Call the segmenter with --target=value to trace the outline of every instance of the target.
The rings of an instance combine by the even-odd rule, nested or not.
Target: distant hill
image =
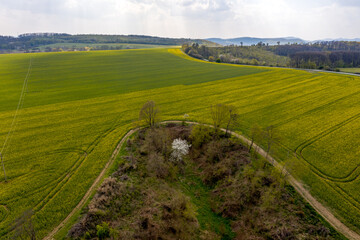
[[[331,39],[333,38],[322,39],[311,41],[304,40],[300,38],[293,37],[271,38],[264,38],[245,37],[241,37],[237,38],[230,38],[226,39],[220,38],[207,38],[206,40],[225,46],[232,45],[241,45],[241,41],[243,44],[243,46],[249,46],[259,44],[257,43],[262,42],[269,45],[277,45],[279,41],[280,45],[299,43],[297,44],[309,43],[309,42],[313,43],[320,42],[341,41],[351,42],[355,41],[356,42],[360,42],[360,38],[355,38],[351,39],[347,38],[343,38]]]
[[[329,41],[341,41],[352,42],[356,41],[354,42],[360,42],[360,38],[355,38],[351,39],[347,38],[337,38],[335,39],[329,38],[325,39],[324,39],[312,41],[313,42]]]
[[[302,39],[293,37],[273,38],[261,38],[245,37],[241,37],[239,38],[231,38],[227,39],[217,38],[207,38],[206,40],[220,44],[225,46],[230,45],[241,45],[242,42],[244,46],[249,46],[262,42],[266,44],[273,45],[277,45],[279,41],[281,45],[291,43],[289,44],[296,43],[304,43],[308,42]]]

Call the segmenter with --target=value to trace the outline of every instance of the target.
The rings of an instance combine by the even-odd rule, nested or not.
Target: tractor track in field
[[[360,235],[349,228],[333,215],[331,211],[325,206],[312,196],[310,192],[305,188],[301,182],[297,180],[281,165],[272,157],[266,153],[266,151],[259,146],[253,142],[253,146],[257,153],[263,157],[272,165],[276,168],[283,172],[287,177],[288,182],[293,186],[296,190],[315,210],[335,229],[349,239],[356,240],[360,240]],[[243,136],[234,132],[230,131],[231,134],[245,142],[246,144],[250,144],[251,142],[250,140]],[[199,124],[194,122],[186,122],[192,124]],[[180,121],[169,121],[172,122],[182,122]],[[224,131],[226,129],[221,129]]]
[[[1,214],[0,217],[0,223],[6,219],[10,211],[9,210],[6,205],[1,205],[0,203],[0,210],[2,208],[4,210],[4,214],[1,218]]]
[[[126,139],[138,130],[138,128],[131,130],[127,132],[127,134],[122,137],[120,141],[117,145],[110,158],[101,172],[83,197],[77,205],[63,221],[50,232],[47,236],[42,239],[47,240],[53,239],[53,238],[58,231],[64,226],[65,226],[73,215],[84,206],[84,205],[100,182],[103,177],[104,177],[106,172],[115,160],[120,151],[121,148]]]
[[[263,157],[272,165],[276,168],[282,171],[287,177],[288,182],[293,186],[296,190],[318,213],[335,229],[349,239],[354,240],[360,240],[360,235],[349,228],[344,224],[336,217],[332,213],[329,209],[312,196],[309,191],[305,188],[301,182],[297,180],[281,165],[272,157],[266,153],[266,151],[259,146],[253,142],[253,149],[259,154]],[[52,239],[59,230],[67,224],[70,219],[77,211],[81,209],[90,197],[92,193],[98,185],[108,169],[112,164],[118,155],[122,146],[128,138],[133,134],[141,128],[136,128],[129,131],[123,136],[113,152],[109,160],[99,175],[95,180],[92,185],[77,205],[66,218],[45,237],[44,240],[48,240]],[[234,132],[230,131],[232,135],[240,139],[247,144],[251,144],[250,140],[243,136]],[[175,123],[180,123],[183,121],[177,121],[164,121],[160,124]],[[186,121],[187,124],[199,124],[201,123]],[[203,124],[210,127],[212,125]],[[225,131],[225,128],[220,130]]]
[[[356,120],[360,118],[360,113],[357,113],[351,117],[335,125],[320,133],[314,137],[304,142],[297,147],[294,151],[295,152],[305,161],[315,169],[317,173],[316,174],[325,179],[329,180],[333,182],[351,182],[355,180],[359,177],[359,174],[357,170],[359,169],[360,165],[357,166],[343,177],[332,176],[328,174],[327,174],[322,171],[303,156],[303,150],[315,142],[328,135],[339,129]]]

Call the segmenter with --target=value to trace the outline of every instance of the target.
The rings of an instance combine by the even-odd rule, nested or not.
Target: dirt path
[[[268,162],[281,171],[287,176],[288,181],[297,191],[316,211],[335,229],[349,239],[356,240],[360,240],[360,235],[353,231],[344,224],[337,218],[332,214],[330,210],[312,196],[308,190],[304,188],[301,182],[297,180],[285,169],[271,156],[267,155],[266,151],[259,146],[253,142],[253,147],[257,152],[259,154],[268,160]],[[230,131],[232,135],[240,139],[247,144],[250,145],[251,141],[245,137],[234,132]],[[182,121],[180,121],[165,121],[169,123],[174,122],[178,123]],[[199,123],[193,122],[186,122],[189,124],[197,124]],[[226,129],[221,129],[224,131]],[[213,126],[207,125],[211,127]]]
[[[270,164],[277,168],[284,173],[287,177],[288,182],[294,187],[297,191],[326,221],[335,229],[349,239],[356,240],[360,240],[360,235],[350,229],[332,214],[330,210],[313,197],[307,189],[287,171],[273,158],[267,155],[266,151],[259,146],[254,143],[253,147],[257,152],[259,154],[268,160]],[[121,140],[116,147],[111,156],[108,162],[103,169],[92,185],[78,204],[65,219],[44,238],[44,240],[48,240],[53,239],[54,235],[64,226],[65,226],[70,219],[75,213],[77,211],[83,207],[85,203],[89,198],[91,194],[95,189],[104,175],[107,170],[112,164],[116,158],[119,153],[122,146],[126,139],[134,133],[140,129],[136,128],[137,129],[130,130]],[[245,137],[234,132],[229,131],[232,135],[240,139],[247,144],[251,144],[251,141]],[[161,123],[180,123],[183,121],[165,121]],[[186,123],[191,124],[198,124],[200,123],[186,121]],[[211,125],[206,125],[211,127]],[[226,129],[221,129],[224,131]]]
[[[82,208],[89,198],[91,194],[95,189],[98,185],[100,181],[104,176],[109,167],[110,167],[116,158],[119,153],[122,146],[128,137],[135,133],[138,129],[132,129],[123,137],[116,147],[111,156],[109,160],[101,172],[83,197],[77,205],[63,221],[56,227],[45,237],[42,239],[47,240],[53,239],[53,238],[58,231],[67,224],[70,219],[76,212]]]
[[[254,148],[258,153],[269,161],[273,166],[277,168],[284,173],[287,177],[288,182],[294,187],[297,191],[316,211],[335,229],[349,239],[360,240],[360,235],[350,229],[345,225],[337,218],[332,214],[330,210],[313,197],[307,189],[305,189],[301,182],[297,180],[285,169],[283,169],[283,166],[278,163],[275,159],[267,155],[266,151],[257,145],[253,144]],[[250,140],[241,135],[231,132],[231,134],[239,138],[248,144],[252,143]]]

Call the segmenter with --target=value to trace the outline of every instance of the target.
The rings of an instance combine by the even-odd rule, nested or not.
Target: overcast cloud
[[[170,37],[186,37],[197,38],[220,37],[224,38],[245,36],[262,37],[278,37],[295,36],[310,40],[326,38],[360,38],[360,1],[356,0],[237,0],[30,0],[0,0],[0,35],[15,35],[31,32],[61,32],[74,34],[79,33],[130,34],[152,35]]]

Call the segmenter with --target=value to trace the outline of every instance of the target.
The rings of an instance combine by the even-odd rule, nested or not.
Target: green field
[[[360,108],[358,101],[360,94],[360,78],[354,76],[338,75],[331,73],[314,73],[298,70],[238,66],[197,61],[186,56],[178,49],[147,49],[141,50],[47,53],[0,55],[0,147],[5,140],[11,126],[28,69],[30,73],[22,107],[17,115],[17,123],[3,152],[8,181],[4,183],[4,174],[0,172],[0,239],[9,236],[10,224],[25,210],[31,208],[35,213],[35,221],[39,236],[43,236],[64,219],[80,200],[108,160],[117,143],[126,132],[133,127],[143,102],[151,99],[159,104],[164,119],[182,119],[186,112],[191,120],[209,122],[209,106],[215,103],[227,103],[237,107],[243,120],[243,125],[238,131],[247,135],[252,124],[257,123],[264,127],[274,125],[282,138],[273,153],[275,157],[284,160],[295,151],[298,158],[289,164],[298,178],[302,179],[314,195],[335,211],[338,216],[356,229],[360,229],[360,183],[359,176],[360,130],[359,126]]]
[[[352,73],[356,73],[360,74],[360,68],[340,68],[340,71],[343,72]]]
[[[43,45],[38,48],[42,51],[46,51],[44,50],[49,47],[52,48],[61,48],[65,49],[72,48],[82,48],[87,47],[92,48],[96,48],[104,46],[111,48],[111,47],[125,49],[136,49],[157,48],[163,48],[176,47],[174,46],[165,45],[145,44],[125,43],[92,43],[94,44],[88,43],[57,43],[53,44]]]

